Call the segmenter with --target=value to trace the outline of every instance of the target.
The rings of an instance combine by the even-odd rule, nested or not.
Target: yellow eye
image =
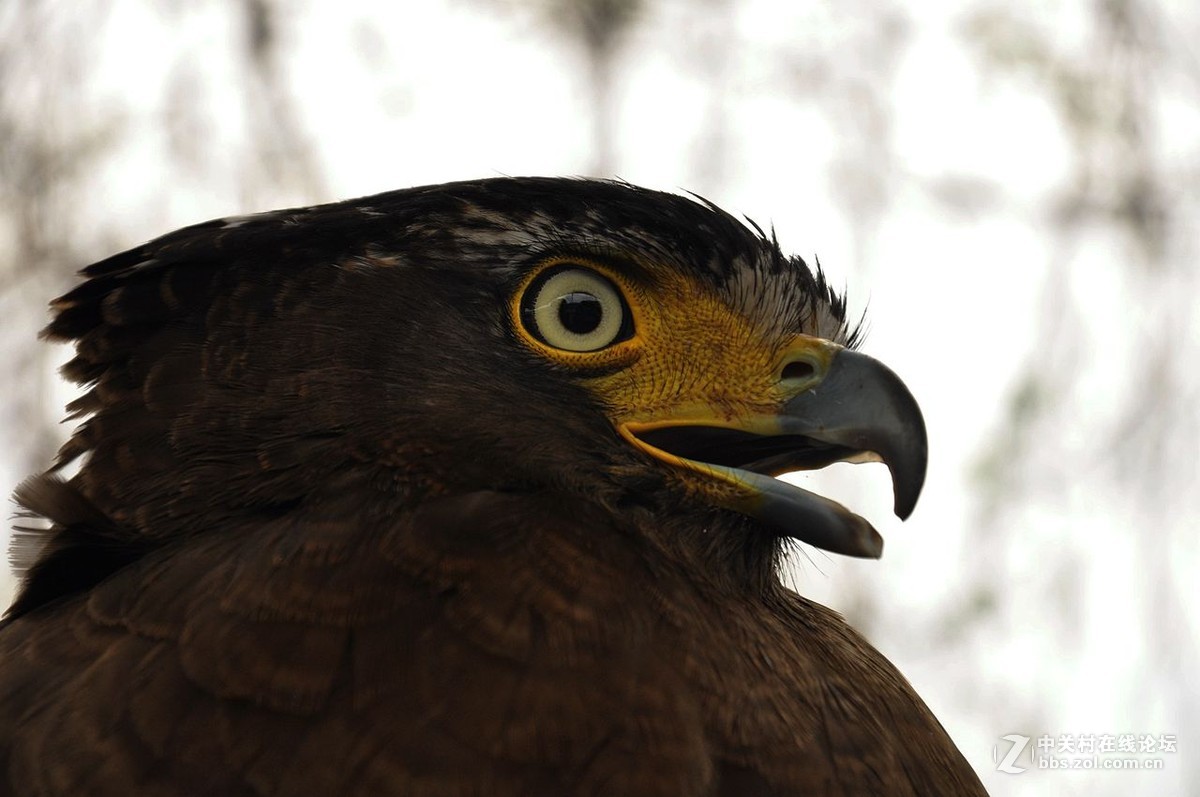
[[[609,279],[591,270],[572,265],[566,265],[550,269],[533,281],[522,298],[521,307],[522,323],[533,336],[549,346],[572,352],[593,352],[629,338],[633,334],[631,314],[619,291]]]

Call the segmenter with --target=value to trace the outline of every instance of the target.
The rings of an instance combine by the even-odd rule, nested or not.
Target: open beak
[[[927,459],[927,440],[923,418],[915,400],[901,380],[885,365],[863,354],[840,348],[824,361],[805,389],[788,399],[776,414],[727,421],[715,418],[626,422],[618,429],[627,440],[663,462],[724,483],[717,503],[757,519],[780,533],[830,551],[852,556],[877,558],[882,554],[883,539],[868,522],[836,502],[774,478],[790,471],[819,469],[836,462],[882,461],[892,474],[895,514],[903,519],[911,514],[923,485]]]

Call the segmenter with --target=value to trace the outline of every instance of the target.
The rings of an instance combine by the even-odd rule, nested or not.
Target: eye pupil
[[[575,334],[585,335],[595,331],[600,325],[604,314],[603,306],[599,299],[591,294],[582,292],[573,292],[561,297],[559,302],[558,317],[564,328]]]

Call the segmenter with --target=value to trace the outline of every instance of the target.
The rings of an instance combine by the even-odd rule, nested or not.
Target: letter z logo
[[[1001,760],[998,745],[993,748],[993,760],[997,764],[996,769],[1001,772],[1009,774],[1019,774],[1026,771],[1026,767],[1015,766],[1016,761],[1030,741],[1030,737],[1017,734],[1009,734],[1001,737],[1001,741],[1009,741],[1012,745]]]

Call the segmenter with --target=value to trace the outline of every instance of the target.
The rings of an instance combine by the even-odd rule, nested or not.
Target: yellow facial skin
[[[634,281],[604,264],[580,257],[544,262],[528,276],[511,302],[514,326],[524,343],[552,362],[583,371],[605,370],[603,375],[582,380],[604,403],[615,429],[630,444],[672,467],[683,482],[713,503],[737,509],[746,508],[758,495],[730,469],[678,457],[641,441],[639,432],[669,426],[716,426],[763,434],[780,434],[778,415],[785,401],[820,382],[841,346],[824,339],[805,335],[777,335],[761,329],[707,287],[671,269],[645,267],[654,277],[654,285]],[[633,316],[634,337],[595,352],[570,352],[551,347],[531,336],[521,323],[520,309],[523,293],[544,269],[568,264],[590,269],[608,278],[623,295]]]

